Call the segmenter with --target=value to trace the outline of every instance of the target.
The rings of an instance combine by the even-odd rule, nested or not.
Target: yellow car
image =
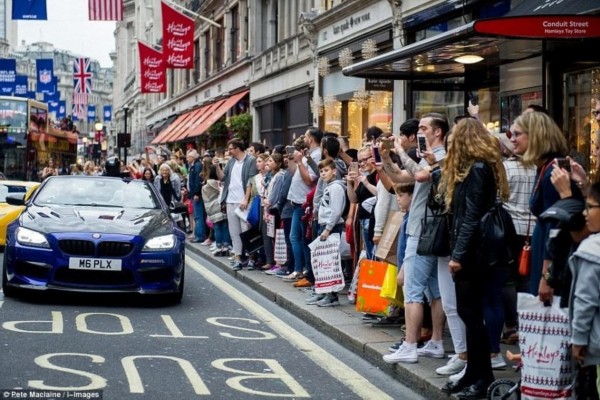
[[[6,246],[6,235],[7,225],[19,216],[22,211],[25,207],[23,206],[14,206],[6,203],[6,196],[13,193],[26,193],[25,199],[28,199],[35,190],[40,184],[39,182],[11,181],[9,180],[0,180],[0,247]]]

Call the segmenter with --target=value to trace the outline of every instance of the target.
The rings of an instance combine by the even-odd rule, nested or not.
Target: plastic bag
[[[576,398],[574,389],[576,374],[575,365],[572,358],[570,345],[571,331],[567,309],[560,308],[560,297],[554,295],[552,306],[546,306],[535,296],[525,293],[518,293],[519,341],[523,366],[521,373],[522,378],[521,387],[522,399],[572,399]]]

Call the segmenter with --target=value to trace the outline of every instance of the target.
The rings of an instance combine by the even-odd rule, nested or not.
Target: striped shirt
[[[536,218],[531,214],[529,206],[529,200],[534,187],[537,171],[535,166],[530,167],[523,165],[519,159],[515,158],[511,158],[504,161],[504,165],[510,190],[510,195],[508,201],[504,203],[504,207],[511,216],[513,220],[517,234],[521,236],[527,235],[529,219],[531,224],[529,228],[529,235],[531,235],[535,226]]]

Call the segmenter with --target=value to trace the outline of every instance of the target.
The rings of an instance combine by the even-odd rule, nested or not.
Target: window
[[[215,64],[216,62],[215,71],[221,70],[224,66],[224,33],[225,29],[215,28],[211,28],[216,30],[215,41]],[[221,20],[216,21],[219,25],[224,26],[224,19],[219,19]]]
[[[200,77],[200,44],[199,40],[195,40],[194,43],[194,68],[192,72],[193,83],[197,83],[199,81]]]
[[[239,9],[237,5],[231,9],[231,20],[230,41],[231,45],[230,50],[230,58],[232,63],[237,62],[238,58],[241,53],[240,44],[240,30],[239,13]]]
[[[211,45],[210,36],[210,30],[207,30],[204,34],[204,77],[207,77],[211,75],[211,53],[210,49]]]

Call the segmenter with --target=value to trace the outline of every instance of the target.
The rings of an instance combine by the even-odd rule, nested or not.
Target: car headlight
[[[22,227],[18,227],[16,233],[16,238],[19,244],[27,246],[46,248],[50,247],[48,242],[45,236],[41,233]]]
[[[143,251],[157,251],[168,250],[174,248],[176,242],[176,238],[174,234],[167,235],[151,238],[153,239],[148,240],[143,248]]]

